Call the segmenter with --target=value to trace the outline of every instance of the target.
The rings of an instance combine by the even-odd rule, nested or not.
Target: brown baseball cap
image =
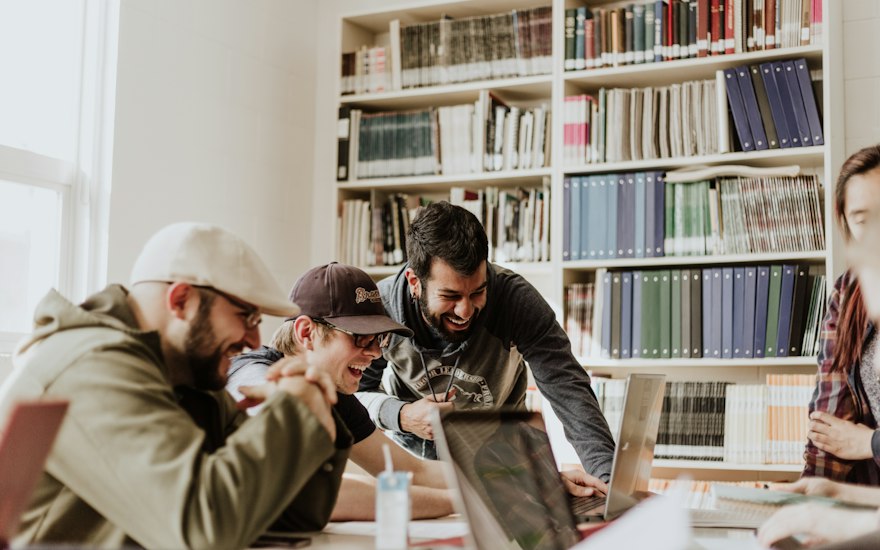
[[[387,315],[377,286],[370,276],[359,268],[334,262],[310,269],[296,281],[289,295],[289,300],[299,306],[301,315],[323,319],[340,328],[356,334],[376,334],[386,332],[391,332],[408,337],[414,333],[405,326],[396,322]]]

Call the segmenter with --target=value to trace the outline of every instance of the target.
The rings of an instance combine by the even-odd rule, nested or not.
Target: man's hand
[[[243,396],[243,398],[235,404],[239,410],[244,410],[261,404],[267,400],[277,389],[277,385],[273,382],[266,382],[268,383],[251,386],[240,386],[238,390]]]
[[[871,443],[874,430],[862,424],[856,424],[850,421],[841,419],[824,412],[814,411],[810,416],[808,437],[817,448],[841,458],[854,460],[874,458]]]
[[[806,536],[804,543],[808,546],[829,542],[838,542],[862,535],[877,529],[878,523],[877,513],[873,511],[860,511],[831,507],[815,503],[807,503],[783,507],[761,526],[757,534],[759,542],[768,547],[778,540],[795,535]]]
[[[574,496],[589,496],[598,492],[602,495],[607,495],[608,491],[607,484],[601,480],[579,469],[573,469],[560,472],[561,477],[567,491]]]
[[[453,403],[450,401],[435,401],[433,396],[428,396],[414,402],[405,404],[400,411],[400,425],[403,430],[418,436],[424,439],[434,440],[433,428],[431,422],[435,410],[439,410],[441,414],[453,410]],[[455,395],[456,390],[454,387],[449,393],[449,399]]]

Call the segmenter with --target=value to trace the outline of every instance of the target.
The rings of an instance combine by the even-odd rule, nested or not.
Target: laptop
[[[584,515],[576,516],[558,471],[540,413],[518,411],[455,411],[434,419],[434,432],[439,456],[447,465],[448,483],[457,490],[457,508],[468,521],[471,531],[469,543],[478,548],[519,548],[523,550],[568,548],[581,539],[577,524],[584,519],[613,519],[649,495],[647,491],[665,388],[665,375],[630,374],[624,400],[620,437],[615,452],[608,497],[596,500]]]
[[[47,456],[51,450],[57,434],[67,410],[68,402],[62,400],[19,401],[12,405],[5,424],[0,432],[0,548],[5,547],[11,542],[34,489],[42,473]]]

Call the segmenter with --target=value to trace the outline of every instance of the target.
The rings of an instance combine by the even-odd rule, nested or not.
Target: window
[[[4,76],[0,92],[0,353],[8,352],[22,335],[29,332],[35,306],[51,287],[76,300],[102,285],[106,270],[106,225],[110,167],[113,111],[118,3],[101,0],[13,0],[0,2],[0,68]]]

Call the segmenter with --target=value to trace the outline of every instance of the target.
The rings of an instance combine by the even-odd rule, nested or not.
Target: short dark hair
[[[473,274],[488,257],[488,240],[483,226],[475,215],[462,207],[453,205],[445,201],[433,203],[421,209],[411,224],[406,236],[406,246],[409,265],[420,280],[427,280],[433,259],[438,258],[450,265],[459,274],[466,276]]]

